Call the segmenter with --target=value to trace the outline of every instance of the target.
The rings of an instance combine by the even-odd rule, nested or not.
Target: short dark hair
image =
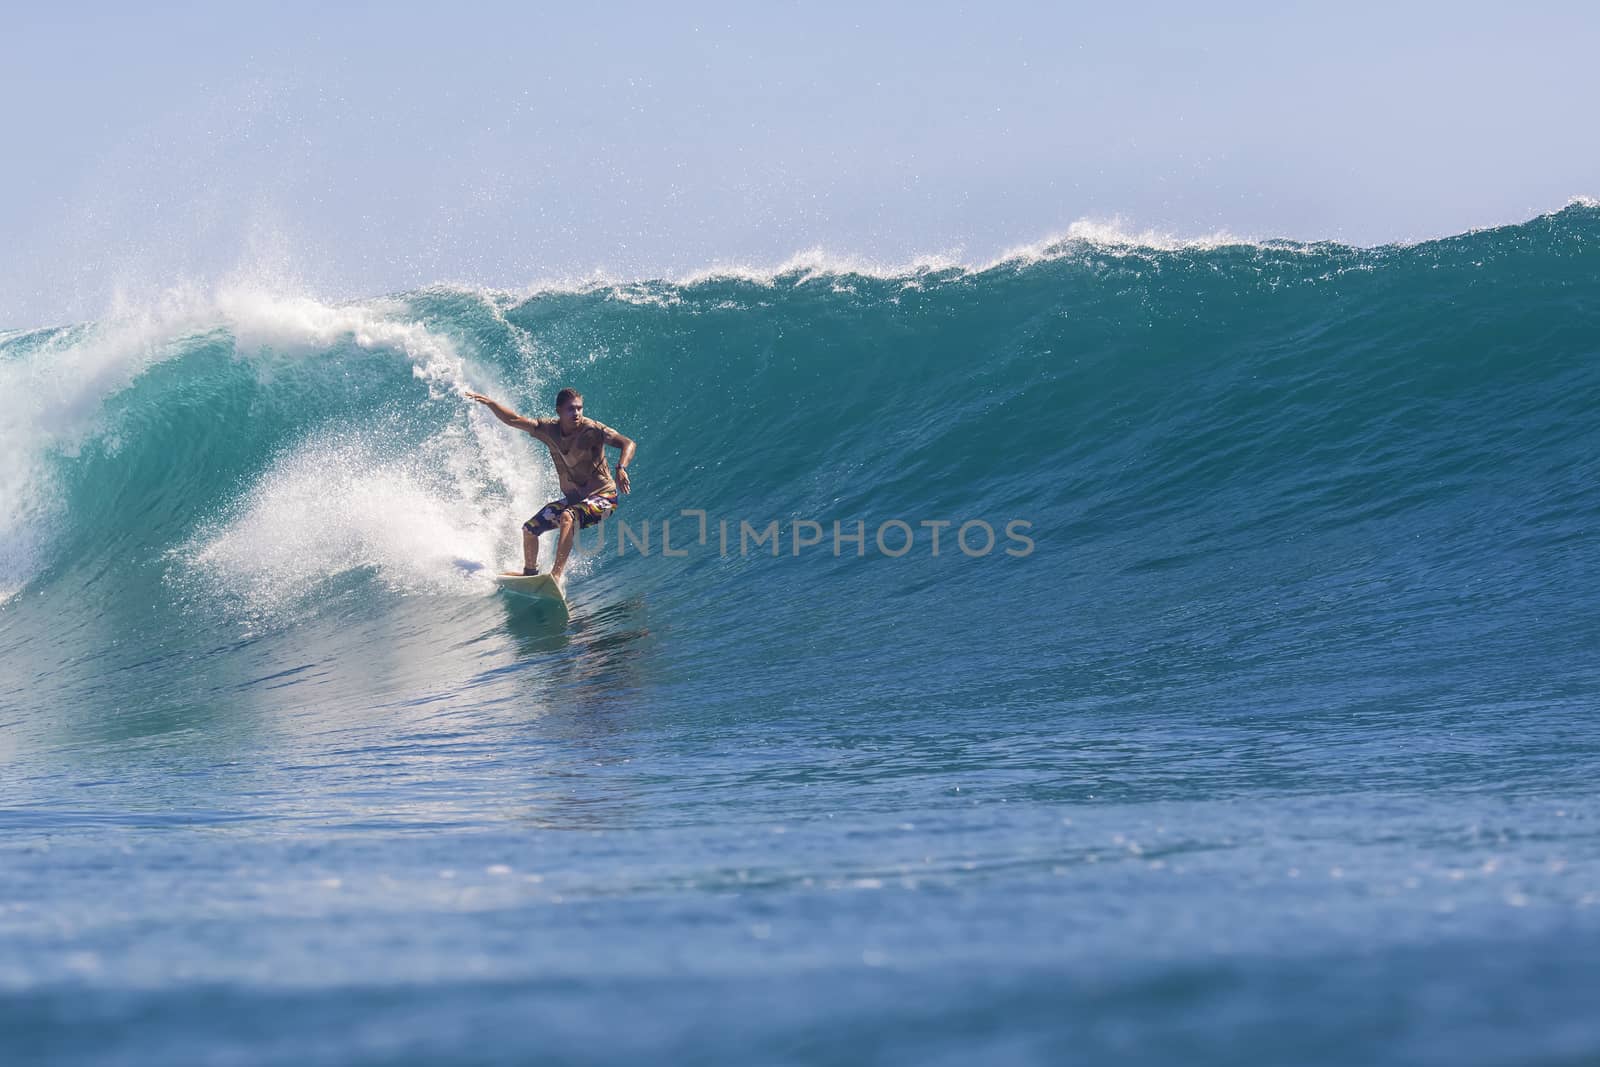
[[[577,390],[570,388],[562,388],[555,397],[555,407],[558,412],[564,405],[576,400],[581,400],[582,396]]]

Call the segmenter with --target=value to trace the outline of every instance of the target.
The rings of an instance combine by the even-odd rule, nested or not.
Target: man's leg
[[[522,531],[525,572],[537,570],[538,548],[539,536],[525,523]]]
[[[541,534],[555,528],[556,524],[557,509],[564,506],[563,502],[558,500],[549,503],[522,525],[524,560],[524,573],[531,574],[537,570],[538,552],[538,540]]]
[[[577,526],[576,517],[569,511],[563,511],[559,518],[559,536],[555,562],[550,575],[559,581],[562,577],[567,559],[569,555]]]

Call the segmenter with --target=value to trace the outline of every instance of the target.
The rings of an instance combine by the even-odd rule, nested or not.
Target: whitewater
[[[1215,236],[1186,242],[1086,226],[980,265],[937,258],[890,268],[808,254],[769,270],[717,267],[675,280],[594,279],[513,291],[456,284],[335,303],[279,287],[186,287],[97,322],[0,330],[0,1052],[15,1063],[972,1062],[1568,1063],[1600,1058],[1600,791],[1600,624],[1593,591],[1600,560],[1600,205],[1584,200],[1516,225],[1378,249]],[[578,542],[564,623],[507,602],[485,574],[520,560],[520,523],[558,493],[544,450],[461,396],[475,390],[542,417],[563,385],[640,447],[618,515]]]

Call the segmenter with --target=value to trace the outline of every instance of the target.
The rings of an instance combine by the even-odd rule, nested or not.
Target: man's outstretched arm
[[[630,492],[630,478],[625,468],[632,461],[636,448],[635,441],[607,427],[605,435],[605,444],[620,448],[621,454],[616,469],[616,480],[619,490],[625,494]]]
[[[537,431],[532,421],[507,408],[493,400],[481,394],[469,392],[463,395],[467,398],[482,404],[489,408],[494,415],[505,424],[532,434]]]

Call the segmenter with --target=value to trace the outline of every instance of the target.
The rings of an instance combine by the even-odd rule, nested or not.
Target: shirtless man
[[[596,524],[616,508],[618,490],[628,494],[631,482],[625,468],[635,456],[635,442],[607,426],[583,416],[583,398],[575,389],[563,388],[555,398],[558,419],[528,419],[481,394],[466,393],[467,398],[487,406],[499,420],[536,438],[547,446],[554,461],[563,498],[551,502],[523,524],[524,575],[537,575],[538,536],[543,532],[559,528],[560,533],[551,577],[561,583],[576,530]],[[614,480],[604,452],[607,445],[621,449]]]

